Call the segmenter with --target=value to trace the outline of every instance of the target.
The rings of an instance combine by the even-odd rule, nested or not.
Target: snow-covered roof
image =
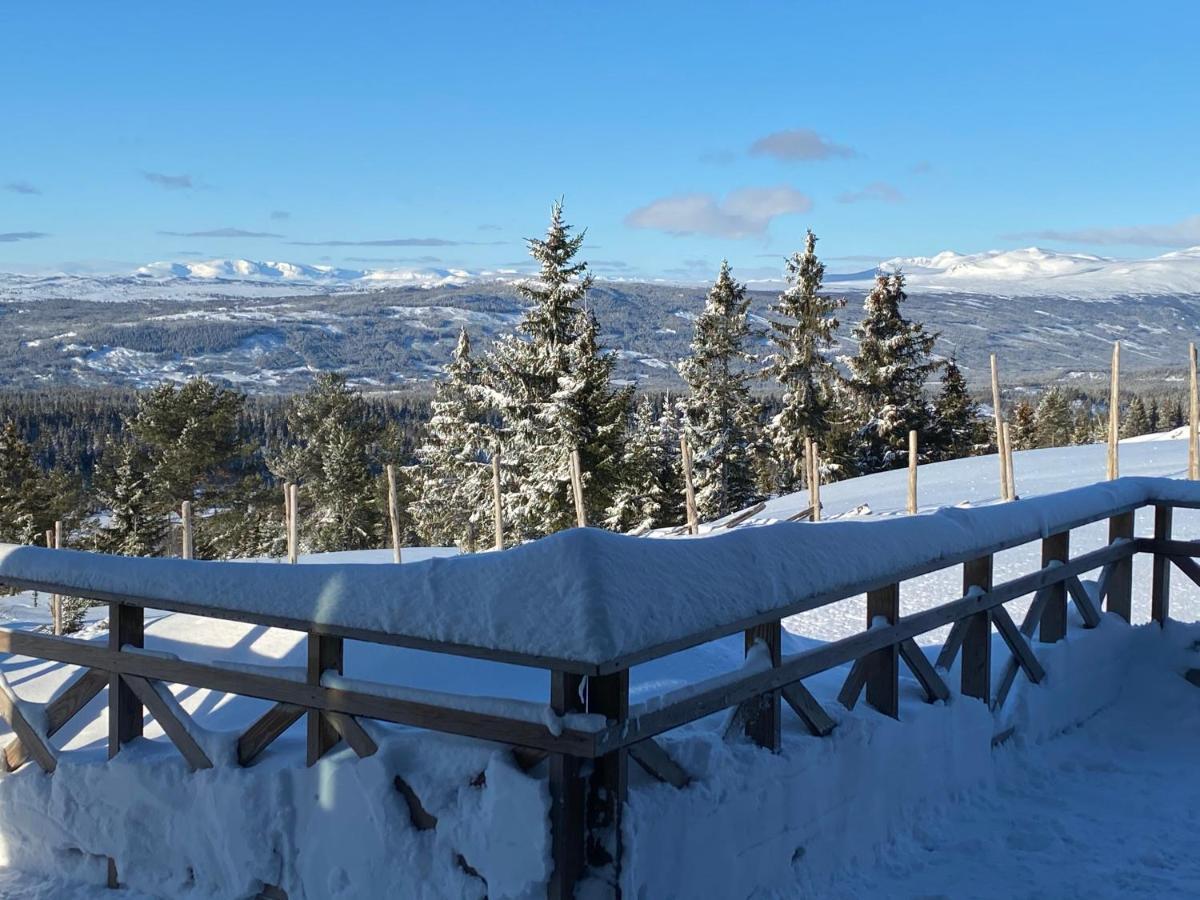
[[[339,628],[463,645],[515,656],[542,657],[595,666],[749,618],[821,598],[865,582],[1022,543],[1156,500],[1200,506],[1200,483],[1161,478],[1126,478],[1010,503],[971,508],[946,507],[929,514],[870,520],[775,524],[696,539],[658,540],[619,535],[595,529],[573,529],[506,551],[391,565],[340,564],[315,566],[124,557],[0,544],[0,578],[52,584],[80,592],[159,601],[163,607],[235,612],[268,620],[301,620]]]

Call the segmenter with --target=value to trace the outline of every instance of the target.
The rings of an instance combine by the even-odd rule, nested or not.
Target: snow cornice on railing
[[[813,524],[781,523],[695,539],[658,540],[619,535],[595,529],[573,529],[506,551],[394,565],[342,564],[315,566],[126,557],[0,544],[0,583],[178,611],[529,664],[585,671],[655,657],[671,647],[740,631],[748,620],[769,614],[777,618],[957,562],[961,562],[1153,503],[1200,507],[1200,483],[1161,478],[1124,478],[1009,503],[970,508],[947,507],[927,514]]]

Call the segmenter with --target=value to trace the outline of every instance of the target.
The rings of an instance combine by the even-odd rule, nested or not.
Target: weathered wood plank
[[[658,781],[669,784],[679,789],[686,787],[692,782],[690,776],[654,738],[629,746],[629,755],[641,768]]]
[[[955,660],[965,638],[969,622],[966,618],[954,622],[935,662],[935,668],[947,672],[952,668]]]
[[[328,670],[342,675],[344,650],[343,641],[339,638],[310,634],[307,639],[307,660],[306,679],[310,685],[320,685],[323,676]],[[306,741],[307,765],[312,766],[339,742],[340,735],[326,714],[318,709],[310,709],[308,713]]]
[[[865,686],[867,678],[867,667],[862,657],[854,660],[851,668],[838,695],[838,702],[848,710],[853,710]]]
[[[612,886],[619,885],[622,854],[622,830],[623,812],[628,790],[628,752],[622,746],[595,759],[589,785],[587,804],[587,860],[590,865],[598,868],[611,865]],[[587,712],[606,717],[610,727],[623,727],[629,715],[629,672],[626,670],[612,675],[589,678],[587,694]]]
[[[1175,556],[1169,556],[1169,560],[1184,574],[1197,585],[1200,586],[1200,564],[1197,564],[1191,557]]]
[[[754,743],[773,752],[778,752],[781,746],[781,705],[779,691],[771,691],[750,702],[751,708],[746,710],[744,732]],[[781,660],[782,625],[777,621],[757,626],[744,632],[744,646],[747,656],[757,644],[762,643],[769,654],[772,666],[778,666]]]
[[[875,710],[893,718],[898,718],[899,704],[899,653],[897,645],[893,644],[876,651],[866,658],[867,678],[865,686],[866,700]],[[885,620],[889,626],[895,624],[899,618],[900,586],[896,583],[867,593],[867,628],[873,628],[878,620]]]
[[[1151,618],[1162,627],[1169,616],[1169,593],[1170,565],[1167,557],[1156,552],[1152,560]],[[1156,541],[1171,541],[1173,511],[1170,505],[1155,505],[1154,536]]]
[[[1102,616],[1093,599],[1077,576],[1073,576],[1066,581],[1065,585],[1083,620],[1085,628],[1095,628],[1100,624]]]
[[[828,736],[836,726],[836,722],[801,682],[797,681],[782,688],[781,693],[783,698],[805,724],[811,734],[822,737]]]
[[[1107,600],[1105,606],[1107,611],[1117,614],[1127,622],[1131,622],[1132,612],[1132,585],[1133,569],[1132,558],[1114,562],[1107,584]],[[1134,536],[1135,521],[1133,512],[1126,512],[1109,518],[1109,543],[1120,540],[1128,540]],[[1098,598],[1098,602],[1104,602],[1102,598]]]
[[[109,670],[109,721],[108,754],[110,759],[116,756],[123,744],[143,734],[143,708],[128,683],[123,681],[117,671]],[[119,654],[123,646],[144,647],[144,612],[142,608],[121,603],[109,603],[109,650]]]
[[[413,788],[399,775],[395,775],[393,781],[394,786],[404,799],[408,809],[412,825],[419,831],[426,831],[436,829],[438,822],[438,818],[426,809]]]
[[[108,673],[95,669],[79,669],[73,681],[44,708],[45,731],[46,739],[51,738],[108,685]],[[9,771],[14,770],[28,760],[29,756],[19,738],[15,737],[4,748],[5,761]]]
[[[366,758],[375,754],[379,749],[376,742],[357,720],[355,717],[340,712],[327,712],[323,714],[335,730],[359,758]]]
[[[1067,626],[1067,592],[1065,584],[1060,584],[1048,588],[1048,597],[1043,609],[1039,632],[1039,640],[1043,643],[1055,643],[1065,637]],[[1054,563],[1065,563],[1069,558],[1070,531],[1063,531],[1045,538],[1042,543],[1042,565],[1044,569]]]
[[[238,739],[237,752],[239,765],[248,766],[275,740],[285,732],[305,714],[305,708],[296,705],[285,703],[277,703],[256,720]]]
[[[1029,644],[1020,632],[1005,608],[998,605],[992,612],[993,620],[1001,636],[1013,654],[1018,663],[1029,679],[1035,683],[1039,683],[1045,676],[1044,670],[1034,654]]]
[[[26,718],[19,705],[11,700],[6,691],[0,689],[0,715],[9,725],[28,755],[34,759],[45,772],[53,774],[57,765],[56,756],[52,748]]]
[[[921,684],[929,702],[942,701],[947,701],[950,696],[949,688],[920,648],[913,639],[907,639],[899,644],[900,655],[912,673]]]
[[[560,753],[551,753],[548,764],[548,780],[551,803],[550,813],[553,869],[548,887],[548,897],[552,900],[571,900],[584,868],[586,839],[585,784],[581,774],[581,763],[578,758]],[[581,695],[582,677],[576,674],[555,671],[550,673],[550,698],[552,711],[559,715],[585,711],[585,701]]]
[[[1026,612],[1025,616],[1019,630],[1025,638],[1031,639],[1037,629],[1040,622],[1042,610],[1049,596],[1044,589],[1035,593],[1034,598]],[[1020,667],[1015,658],[1010,656],[1006,663],[997,687],[993,706],[994,710],[1002,708],[1013,686]]]
[[[140,701],[148,710],[194,771],[212,768],[213,764],[205,752],[196,741],[185,723],[172,705],[159,694],[157,686],[142,678],[132,675],[121,676]]]
[[[960,691],[965,696],[975,698],[991,704],[991,613],[989,609],[983,609],[966,619],[962,642],[962,662],[960,670]],[[990,555],[965,563],[963,570],[963,588],[965,596],[975,591],[983,591],[985,596],[993,588],[994,568],[994,558]]]

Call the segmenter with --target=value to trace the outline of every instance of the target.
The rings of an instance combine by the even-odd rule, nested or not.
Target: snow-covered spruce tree
[[[749,305],[745,287],[734,280],[728,263],[723,261],[716,281],[708,293],[705,308],[696,319],[690,356],[680,363],[680,373],[691,389],[686,401],[685,429],[692,453],[697,507],[700,519],[713,519],[735,511],[762,499],[756,488],[756,449],[761,438],[758,406],[750,394],[751,366],[756,360],[746,347],[750,332],[747,316]]]
[[[569,474],[570,451],[580,451],[589,522],[600,522],[613,502],[629,393],[612,389],[613,359],[599,348],[596,321],[582,307],[592,280],[584,262],[575,261],[585,234],[573,235],[564,220],[561,201],[554,204],[545,239],[529,239],[529,253],[540,265],[540,276],[517,287],[529,306],[514,334],[497,340],[485,378],[490,403],[501,419],[500,445],[508,484],[513,486],[503,499],[517,539],[534,538],[573,526],[575,514]]]
[[[1187,420],[1184,409],[1184,404],[1182,398],[1176,397],[1169,406],[1167,414],[1167,423],[1169,428],[1173,429],[1182,427],[1186,424]]]
[[[102,509],[107,511],[107,520],[95,534],[94,540],[97,551],[130,556],[151,556],[160,554],[164,548],[167,532],[167,520],[156,502],[149,472],[150,465],[143,457],[137,446],[130,442],[122,445],[116,452],[115,465],[98,478],[97,499]]]
[[[652,399],[647,395],[643,395],[633,413],[621,460],[620,479],[605,525],[614,530],[626,532],[654,527],[663,520],[663,487],[660,481],[667,457],[660,432],[660,424]]]
[[[1070,444],[1074,424],[1068,400],[1063,391],[1053,386],[1042,394],[1035,411],[1035,419],[1036,445],[1040,447],[1058,447]]]
[[[770,339],[774,350],[767,358],[764,375],[777,381],[782,389],[782,408],[766,427],[776,466],[776,489],[783,493],[799,490],[805,480],[805,439],[812,438],[822,445],[831,428],[829,413],[838,376],[835,364],[825,354],[833,345],[838,322],[835,313],[845,305],[845,299],[820,295],[825,268],[815,253],[816,235],[809,229],[803,252],[794,253],[786,262],[788,288],[781,294],[771,309]]]
[[[1147,410],[1147,415],[1148,433],[1158,433],[1162,430],[1161,426],[1162,418],[1161,408],[1157,397],[1152,397]]]
[[[1121,437],[1133,437],[1150,433],[1151,429],[1145,404],[1140,396],[1135,395],[1129,402],[1121,428]]]
[[[23,438],[14,422],[7,420],[0,429],[0,540],[15,543],[34,543],[41,535],[40,507],[44,499],[39,471],[30,446]]]
[[[657,422],[658,440],[662,455],[657,477],[661,500],[659,518],[654,522],[655,527],[674,526],[686,521],[686,505],[681,456],[681,436],[683,431],[681,409],[682,403],[674,402],[666,395]]]
[[[1084,445],[1094,443],[1095,439],[1095,423],[1090,402],[1085,398],[1075,411],[1073,418],[1073,424],[1070,444],[1075,445]]]
[[[1031,449],[1038,446],[1038,433],[1035,409],[1027,399],[1022,398],[1013,405],[1009,430],[1009,437],[1014,451]]]
[[[369,412],[361,394],[349,388],[343,375],[324,371],[305,394],[292,400],[286,417],[295,442],[268,463],[277,477],[299,483],[301,544],[309,551],[320,552],[371,548],[374,544],[381,512],[374,496],[372,456],[382,431],[379,423]]]
[[[961,458],[971,455],[977,445],[986,439],[981,436],[981,423],[978,405],[971,397],[965,379],[955,359],[952,355],[945,363],[941,380],[941,390],[933,404],[929,454],[932,458],[944,460]]]
[[[445,378],[437,386],[423,443],[417,450],[418,466],[413,479],[417,497],[409,509],[421,539],[433,547],[454,545],[469,552],[492,544],[492,509],[490,453],[496,439],[480,394],[480,373],[478,364],[472,356],[469,336],[464,328],[460,332],[452,358],[445,368]]]
[[[858,471],[862,473],[897,467],[907,460],[908,431],[924,432],[929,424],[923,385],[941,365],[930,358],[937,336],[925,331],[923,325],[907,320],[900,310],[906,298],[903,274],[878,273],[874,287],[864,301],[865,316],[852,333],[858,344],[858,353],[842,359],[849,368],[848,384],[857,402],[860,418],[864,422],[858,433]]]

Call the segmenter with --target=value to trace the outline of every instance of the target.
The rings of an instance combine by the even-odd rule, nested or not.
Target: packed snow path
[[[1044,743],[1025,745],[1017,739],[995,750],[994,784],[959,796],[952,804],[916,817],[911,833],[880,850],[877,866],[848,873],[834,895],[839,897],[950,898],[1094,898],[1109,897],[1192,898],[1200,896],[1200,858],[1195,851],[1200,819],[1200,691],[1148,653],[1134,659],[1117,701],[1078,727]],[[1200,664],[1200,653],[1191,652],[1192,665]]]

